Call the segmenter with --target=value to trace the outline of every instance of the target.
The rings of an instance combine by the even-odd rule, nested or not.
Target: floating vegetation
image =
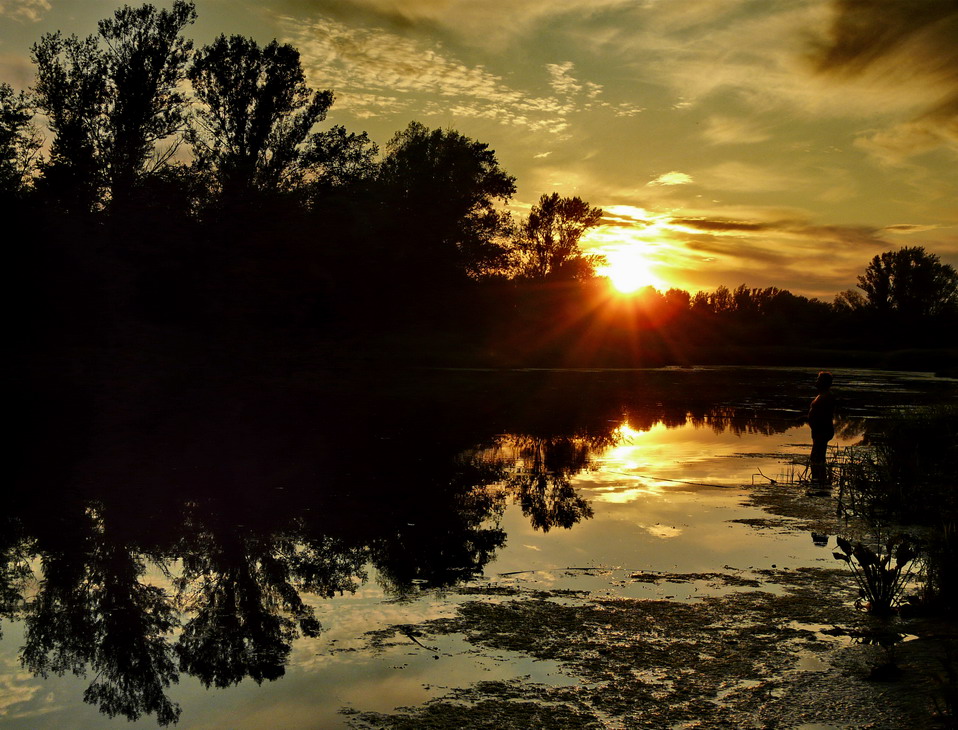
[[[454,687],[422,705],[386,713],[349,711],[346,720],[354,728],[591,728],[613,727],[652,728],[680,726],[717,727],[794,727],[802,724],[833,722],[878,727],[921,726],[929,710],[930,698],[906,684],[915,672],[878,684],[874,681],[888,662],[888,648],[869,637],[878,636],[873,618],[852,608],[854,590],[843,570],[820,568],[757,571],[762,588],[688,602],[584,596],[572,604],[542,591],[520,592],[494,600],[466,600],[452,617],[425,621],[413,627],[401,624],[367,636],[371,648],[389,652],[391,644],[381,639],[406,641],[413,630],[421,643],[430,647],[453,635],[461,637],[480,655],[506,663],[520,656],[557,664],[567,681],[561,684],[533,680],[527,676]],[[686,574],[685,580],[701,580],[702,574]],[[681,574],[667,574],[668,581],[681,581]]]

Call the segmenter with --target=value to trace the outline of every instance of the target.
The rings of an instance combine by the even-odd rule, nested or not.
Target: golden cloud
[[[48,0],[0,0],[0,17],[7,17],[16,21],[37,22],[42,19],[43,15],[52,8]]]
[[[672,171],[660,175],[648,183],[649,186],[672,186],[689,184],[693,182],[693,178],[689,175],[685,173],[676,171]]]

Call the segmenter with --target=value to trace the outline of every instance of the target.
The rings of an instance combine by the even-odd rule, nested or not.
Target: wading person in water
[[[834,436],[834,429],[833,420],[835,404],[834,397],[830,391],[832,380],[831,373],[823,371],[818,374],[815,385],[818,393],[811,403],[807,419],[811,429],[812,441],[812,448],[810,458],[812,480],[821,485],[827,484],[829,480],[826,465],[827,444]]]

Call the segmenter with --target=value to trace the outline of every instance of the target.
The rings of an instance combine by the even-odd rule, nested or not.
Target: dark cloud
[[[365,24],[397,30],[413,27],[415,23],[408,13],[403,13],[400,6],[392,7],[386,6],[378,7],[351,0],[275,0],[271,5],[275,11],[302,17],[321,15],[343,21],[357,21]]]
[[[897,56],[907,47],[915,46],[923,50],[928,57],[937,57],[943,63],[954,63],[958,55],[958,3],[954,0],[833,0],[834,18],[828,38],[818,44],[814,59],[819,70],[855,74],[890,56]]]
[[[828,36],[816,43],[812,56],[813,65],[821,73],[850,78],[865,76],[885,79],[897,85],[919,85],[929,88],[929,103],[912,124],[900,128],[893,137],[878,135],[873,141],[875,146],[906,155],[924,151],[940,143],[956,146],[955,120],[958,115],[958,0],[833,0],[834,17]]]
[[[673,218],[670,223],[704,231],[756,231],[767,230],[770,226],[764,223],[753,223],[718,219],[682,218]]]
[[[861,247],[889,246],[888,242],[881,236],[881,229],[869,226],[835,225],[818,226],[804,225],[792,229],[810,240],[816,241],[830,246],[837,245]]]
[[[834,16],[829,32],[815,44],[812,56],[813,67],[823,75],[845,80],[863,79],[868,85],[882,84],[892,95],[915,100],[924,92],[924,98],[911,120],[860,138],[857,144],[888,162],[895,163],[942,146],[958,152],[958,0],[832,0]]]
[[[795,254],[790,251],[778,251],[769,249],[764,243],[753,243],[742,239],[716,238],[700,238],[693,240],[686,240],[685,247],[689,250],[704,254],[714,255],[747,261],[753,263],[759,262],[768,265],[783,266],[793,259]]]
[[[674,225],[710,233],[753,233],[786,234],[793,239],[835,244],[860,245],[874,245],[884,243],[880,229],[869,226],[835,225],[814,225],[801,220],[757,221],[753,222],[714,218],[674,218],[669,221]],[[905,227],[891,227],[900,232]]]
[[[934,225],[910,224],[897,224],[893,225],[885,226],[884,230],[896,233],[907,233],[922,232],[936,229],[940,226]]]

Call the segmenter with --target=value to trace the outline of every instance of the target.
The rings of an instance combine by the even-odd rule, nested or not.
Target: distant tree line
[[[582,251],[581,236],[601,222],[602,211],[579,198],[545,193],[521,220],[505,212],[516,186],[489,146],[458,133],[412,122],[379,149],[365,133],[323,124],[336,96],[308,86],[298,51],[291,45],[223,35],[199,49],[183,34],[197,16],[193,2],[175,0],[169,10],[147,5],[118,8],[89,38],[46,33],[31,47],[36,79],[27,93],[0,82],[0,209],[11,232],[10,283],[24,337],[55,337],[115,326],[118,316],[158,324],[233,330],[308,328],[318,333],[408,331],[452,333],[493,349],[544,353],[592,346],[623,358],[658,347],[664,357],[681,347],[790,343],[931,344],[958,318],[958,274],[920,246],[880,254],[868,264],[857,285],[828,304],[775,288],[720,287],[713,292],[645,291],[630,299],[609,298],[607,283],[595,275],[602,258]]]

